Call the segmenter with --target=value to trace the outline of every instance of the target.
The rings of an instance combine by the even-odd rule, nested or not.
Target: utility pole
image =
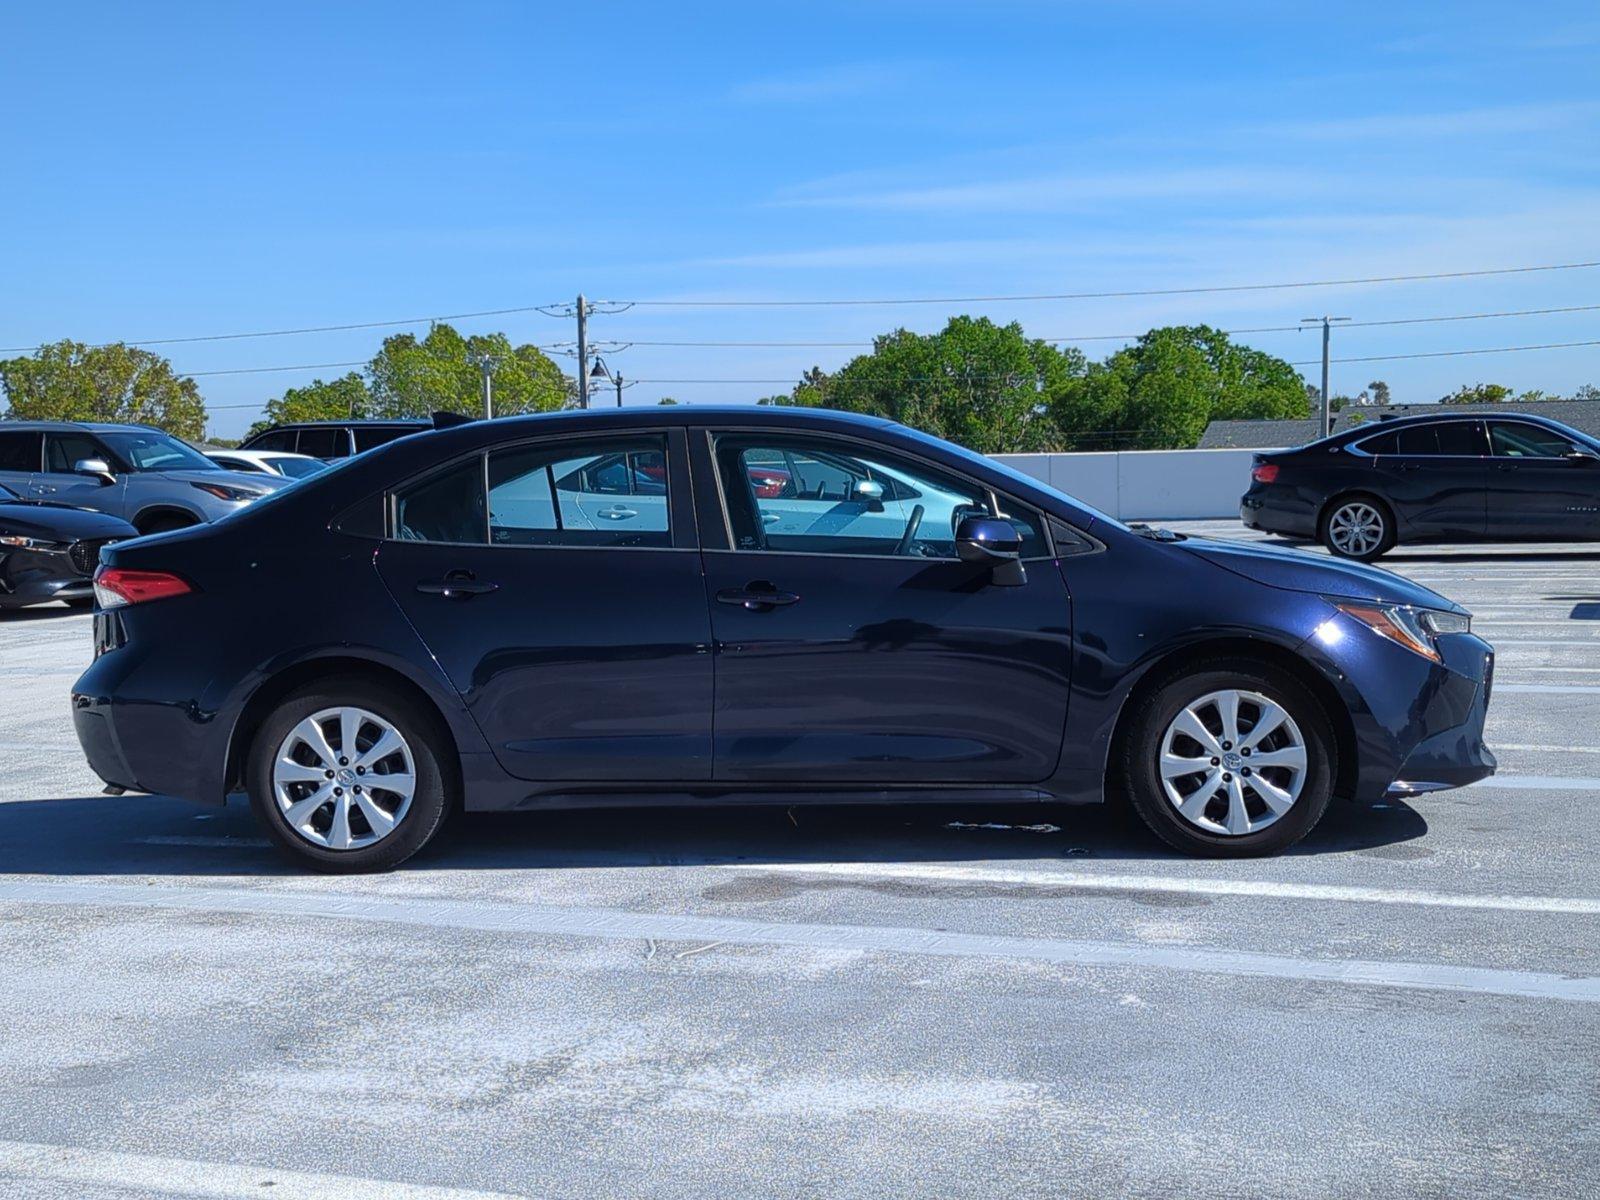
[[[499,356],[480,351],[472,356],[472,360],[479,368],[482,385],[483,415],[485,419],[493,419],[492,387],[492,374],[499,364]]]
[[[579,407],[586,410],[589,406],[589,395],[587,325],[588,308],[584,296],[580,293],[577,298],[576,310],[577,316],[577,378],[579,390]]]
[[[1302,319],[1300,324],[1314,326],[1320,323],[1322,331],[1322,351],[1319,417],[1319,438],[1328,436],[1331,432],[1332,414],[1330,406],[1330,325],[1334,322],[1350,321],[1350,317],[1325,315],[1319,318],[1315,317]]]

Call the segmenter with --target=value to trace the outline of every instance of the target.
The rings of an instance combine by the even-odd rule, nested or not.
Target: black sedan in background
[[[1337,556],[1365,561],[1375,559],[1400,543],[1494,540],[1600,541],[1600,441],[1551,419],[1523,414],[1494,415],[1459,414],[1395,419],[1357,427],[1295,449],[1256,456],[1250,488],[1241,500],[1241,518],[1248,527],[1288,536],[1318,540]]]
[[[87,607],[93,602],[92,575],[98,563],[100,550],[110,542],[139,536],[134,527],[117,517],[64,505],[25,500],[0,483],[0,609],[64,601],[73,606]]]

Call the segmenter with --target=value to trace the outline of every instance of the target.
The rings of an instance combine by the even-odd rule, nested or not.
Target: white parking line
[[[1528,694],[1593,694],[1600,693],[1600,685],[1580,685],[1509,683],[1502,683],[1497,681],[1494,686],[1494,695],[1507,693]]]
[[[1468,785],[1477,788],[1496,787],[1518,790],[1600,791],[1600,778],[1511,774],[1498,774]]]
[[[852,863],[782,862],[754,863],[714,863],[721,870],[858,879],[933,880],[943,882],[1008,884],[1105,892],[1152,893],[1219,897],[1243,897],[1590,916],[1600,916],[1600,898],[1545,897],[1522,895],[1486,895],[1344,885],[1299,884],[1287,882],[1115,874],[1036,867],[1023,868],[933,863],[868,862]]]
[[[219,1200],[269,1196],[277,1200],[514,1200],[510,1193],[411,1184],[338,1175],[283,1170],[271,1167],[195,1161],[179,1158],[0,1140],[0,1179],[23,1183],[44,1181],[111,1190]]]
[[[796,924],[607,909],[478,903],[424,898],[277,892],[239,889],[142,887],[112,884],[0,883],[0,902],[248,914],[281,918],[318,918],[551,937],[727,943],[808,950],[853,951],[958,958],[1022,959],[1072,967],[1161,970],[1359,986],[1470,993],[1600,1004],[1600,977],[1414,962],[1310,958],[1218,948],[1065,940],[954,932],[932,928]],[[1544,900],[1543,905],[1600,902]]]

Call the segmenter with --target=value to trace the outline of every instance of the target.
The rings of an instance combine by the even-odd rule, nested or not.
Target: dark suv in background
[[[245,440],[238,449],[296,453],[325,460],[350,457],[385,444],[403,436],[431,428],[429,420],[361,420],[295,423],[274,426]]]
[[[1518,413],[1490,416],[1475,414],[1410,417],[1361,426],[1292,450],[1256,455],[1250,488],[1241,500],[1241,518],[1248,527],[1289,536],[1320,540],[1334,555],[1361,560],[1375,559],[1399,543],[1490,540],[1600,541],[1600,441],[1547,418]]]

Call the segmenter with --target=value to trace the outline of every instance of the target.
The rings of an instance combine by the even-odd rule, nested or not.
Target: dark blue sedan
[[[1399,577],[1358,565],[1128,527],[983,457],[883,420],[793,409],[693,408],[555,414],[457,425],[397,441],[207,526],[109,548],[97,577],[96,658],[73,692],[76,730],[93,769],[111,785],[216,803],[243,787],[272,839],[303,862],[329,871],[390,868],[424,847],[448,811],[703,803],[1125,801],[1171,846],[1197,855],[1236,856],[1278,852],[1314,828],[1335,796],[1367,799],[1466,785],[1495,769],[1482,735],[1493,657],[1457,604]]]

